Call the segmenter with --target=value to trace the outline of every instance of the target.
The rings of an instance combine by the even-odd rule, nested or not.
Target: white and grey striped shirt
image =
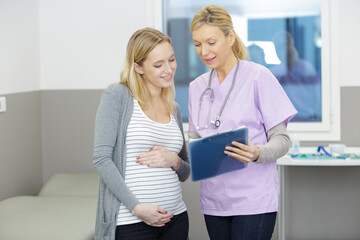
[[[172,115],[169,123],[165,124],[158,123],[148,118],[139,106],[138,102],[134,98],[134,110],[128,126],[126,140],[127,138],[126,146],[127,150],[125,180],[126,184],[137,198],[141,204],[155,204],[164,208],[168,211],[173,212],[175,216],[187,210],[182,198],[182,193],[179,179],[175,171],[171,168],[154,168],[136,163],[136,157],[140,154],[148,151],[154,146],[163,146],[168,150],[177,154],[179,153],[183,145],[182,135],[175,119]],[[141,220],[132,214],[123,203],[121,203],[117,221],[117,225],[123,225],[141,222]]]

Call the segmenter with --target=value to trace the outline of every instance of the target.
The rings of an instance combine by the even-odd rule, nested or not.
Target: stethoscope
[[[214,71],[214,69],[212,69],[209,77],[208,84],[207,88],[203,91],[200,97],[198,114],[197,119],[197,124],[196,129],[199,130],[203,129],[207,129],[210,117],[210,111],[213,105],[214,93],[213,89],[211,87],[212,76]],[[231,92],[235,83],[236,78],[239,66],[239,60],[237,57],[237,64],[235,72],[233,77],[232,84],[228,92],[222,105],[220,110],[216,116],[216,118],[210,121],[210,125],[214,128],[218,128],[221,124],[220,118],[228,99]],[[200,127],[199,124],[200,113],[204,95],[208,92],[206,91],[210,91],[210,103],[208,111],[207,119],[204,127]]]

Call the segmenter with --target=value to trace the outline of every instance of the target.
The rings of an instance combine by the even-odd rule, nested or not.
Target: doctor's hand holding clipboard
[[[224,153],[230,157],[234,158],[244,163],[248,163],[256,161],[259,158],[260,154],[260,148],[249,141],[247,146],[244,144],[239,142],[233,141],[231,142],[232,146],[226,146],[225,149]]]
[[[203,138],[191,139],[189,144],[190,160],[192,179],[194,181],[202,180],[247,167],[248,163],[258,159],[259,153],[260,152],[259,148],[248,141],[248,127],[243,126],[233,130],[225,131],[210,135]]]

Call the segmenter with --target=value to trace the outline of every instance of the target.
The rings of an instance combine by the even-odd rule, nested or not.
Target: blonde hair
[[[137,73],[134,69],[135,63],[142,66],[147,57],[152,50],[160,43],[167,42],[171,45],[171,39],[159,31],[155,29],[151,28],[144,28],[136,31],[131,37],[127,46],[126,55],[122,70],[120,76],[120,83],[128,87],[130,93],[139,103],[142,108],[147,108],[150,96],[146,83],[141,74]],[[174,83],[171,87],[162,89],[161,95],[167,105],[169,113],[173,113],[175,93]]]
[[[230,32],[233,28],[233,25],[231,17],[227,11],[223,8],[219,6],[215,5],[208,5],[208,6],[201,8],[193,18],[191,25],[191,32],[202,26],[206,24],[219,27],[226,36],[228,36]],[[247,48],[243,43],[237,34],[235,32],[235,41],[232,47],[233,52],[239,59],[243,60],[248,59],[248,52]]]

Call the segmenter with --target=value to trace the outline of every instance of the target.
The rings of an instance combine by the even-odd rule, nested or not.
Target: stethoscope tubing
[[[211,87],[212,76],[214,71],[214,69],[212,69],[209,77],[208,84],[207,88],[203,91],[200,97],[198,115],[196,128],[199,130],[200,129],[208,128],[208,125],[210,117],[210,111],[212,107],[213,103],[214,95],[214,91]],[[239,66],[239,59],[237,56],[237,64],[232,82],[232,84],[227,94],[219,112],[218,113],[215,119],[215,120],[210,121],[210,125],[215,128],[218,128],[221,124],[220,118],[230,95],[234,87]],[[203,103],[203,98],[207,91],[210,91],[210,102],[206,123],[204,127],[200,128],[199,123],[201,109],[202,101]]]

